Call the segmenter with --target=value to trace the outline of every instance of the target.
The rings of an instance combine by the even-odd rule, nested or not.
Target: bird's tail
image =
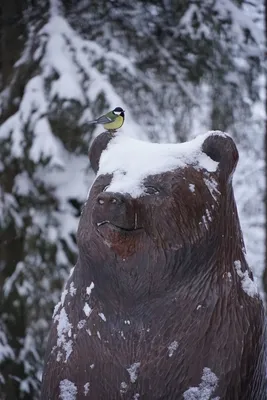
[[[91,120],[93,121],[89,121],[86,123],[91,124],[96,124],[97,122],[97,120]]]

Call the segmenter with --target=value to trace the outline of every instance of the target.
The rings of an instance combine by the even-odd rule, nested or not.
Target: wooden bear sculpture
[[[81,215],[77,237],[79,255],[76,266],[67,283],[60,302],[55,309],[45,362],[42,387],[42,400],[115,400],[119,399],[168,400],[266,400],[264,338],[264,311],[252,275],[245,258],[243,241],[232,186],[232,176],[238,160],[238,153],[232,138],[220,132],[211,132],[184,144],[154,144],[104,133],[96,138],[90,150],[91,165],[97,175]]]

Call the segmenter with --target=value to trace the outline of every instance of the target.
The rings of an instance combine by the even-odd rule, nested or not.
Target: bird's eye
[[[159,193],[159,190],[156,188],[152,186],[146,186],[144,190],[144,193],[150,195],[155,195]]]

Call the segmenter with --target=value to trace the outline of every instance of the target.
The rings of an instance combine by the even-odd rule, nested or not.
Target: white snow
[[[57,343],[57,347],[60,348],[65,351],[65,361],[66,363],[69,357],[72,352],[73,348],[72,349],[73,342],[70,338],[72,335],[72,325],[69,321],[67,314],[64,307],[60,310],[60,314],[55,317],[55,319],[58,323],[57,328],[57,336],[58,334]]]
[[[22,196],[24,196],[32,194],[37,194],[32,181],[26,171],[23,171],[15,177],[15,183],[13,189],[13,191]]]
[[[1,186],[0,187],[0,222],[4,224],[7,217],[11,215],[14,219],[15,223],[18,228],[22,228],[23,224],[23,220],[21,215],[17,212],[18,206],[18,204],[14,196],[9,193],[4,193]],[[5,241],[1,243],[4,245]]]
[[[75,268],[75,266],[70,269],[69,278],[72,276]]]
[[[131,383],[134,383],[136,381],[138,373],[138,369],[139,369],[141,364],[140,362],[136,362],[132,364],[127,370],[128,374],[129,372],[130,378]]]
[[[86,316],[89,317],[92,311],[92,310],[88,303],[85,303],[84,308],[83,306],[83,310]]]
[[[178,343],[177,341],[173,341],[168,347],[169,353],[169,357],[172,357],[174,353],[177,349],[178,347]]]
[[[69,290],[71,296],[73,297],[76,293],[77,290],[74,286],[74,282],[71,282]]]
[[[94,283],[92,282],[89,287],[86,288],[86,292],[88,296],[90,296],[93,288],[94,288]]]
[[[100,313],[98,314],[103,321],[106,322],[106,318],[104,314],[102,313]]]
[[[8,343],[8,339],[6,335],[2,329],[0,331],[0,362],[2,363],[6,358],[9,359],[15,359],[15,354],[13,350]]]
[[[88,166],[88,158],[84,156],[78,156],[68,153],[63,147],[60,152],[62,167],[55,169],[51,172],[49,168],[45,169],[40,166],[36,172],[36,176],[47,184],[55,186],[55,193],[59,201],[59,210],[54,212],[54,216],[58,221],[61,230],[58,233],[59,238],[63,238],[74,253],[78,250],[76,246],[71,238],[70,233],[77,232],[78,218],[73,213],[73,207],[68,203],[68,198],[76,198],[81,201],[85,199],[91,179],[91,174],[86,173],[86,169]],[[57,261],[61,263],[64,256],[64,250],[59,254],[63,256]],[[36,224],[43,226],[38,220]],[[62,262],[69,264],[68,260]],[[64,218],[67,214],[68,218]]]
[[[60,307],[61,307],[62,303],[61,300],[55,305],[53,313],[52,318],[55,319],[55,315],[56,316],[58,312]]]
[[[57,95],[63,99],[73,99],[84,102],[84,95],[79,80],[78,68],[72,60],[72,55],[70,49],[70,44],[67,39],[71,31],[71,30],[66,21],[61,16],[55,16],[50,19],[50,23],[45,25],[41,32],[41,35],[48,35],[46,50],[46,56],[42,61],[42,66],[48,77],[52,69],[59,74],[59,78],[53,82],[51,93],[52,97]],[[76,38],[76,34],[73,30],[72,32]],[[58,57],[54,57],[56,53]]]
[[[9,134],[12,130],[13,149],[13,153],[20,157],[22,156],[23,147],[22,145],[23,137],[22,132],[24,125],[30,122],[30,127],[34,128],[35,139],[30,150],[30,158],[37,163],[42,156],[51,157],[51,164],[61,165],[58,148],[62,146],[59,141],[52,133],[47,119],[42,117],[48,110],[48,103],[44,96],[45,91],[43,78],[40,76],[35,76],[26,84],[24,95],[19,106],[19,110],[0,127],[0,137]]]
[[[33,135],[33,144],[29,155],[31,159],[38,162],[41,156],[52,156],[48,167],[38,169],[35,178],[47,185],[55,187],[55,196],[58,201],[58,211],[51,210],[51,218],[40,216],[38,210],[29,210],[33,215],[33,229],[39,229],[43,234],[42,239],[48,239],[57,244],[56,264],[68,266],[69,262],[59,240],[64,239],[71,249],[76,253],[77,247],[70,238],[77,229],[78,219],[68,201],[68,197],[75,197],[79,200],[84,200],[93,175],[87,169],[88,157],[66,152],[60,141],[53,132],[48,118],[55,96],[65,102],[74,99],[85,107],[81,122],[85,122],[97,116],[90,113],[99,95],[104,97],[108,109],[121,104],[127,111],[123,134],[147,139],[147,131],[158,136],[152,140],[165,141],[177,141],[177,133],[175,129],[176,116],[182,112],[175,96],[178,90],[176,81],[171,84],[163,83],[167,88],[163,92],[161,84],[144,72],[138,71],[132,51],[124,56],[116,51],[117,42],[115,36],[109,35],[111,50],[106,48],[101,41],[97,43],[83,38],[68,23],[66,19],[58,15],[60,1],[52,0],[50,4],[51,18],[39,33],[40,45],[35,51],[34,60],[41,58],[41,64],[23,90],[22,102],[15,98],[18,111],[0,126],[0,138],[10,136],[12,144],[12,157],[24,157],[24,130],[28,123]],[[240,125],[241,139],[239,144],[240,160],[235,177],[235,192],[248,253],[249,264],[253,269],[254,275],[261,279],[264,266],[264,217],[263,200],[264,186],[263,135],[264,127],[255,124],[255,120],[265,121],[264,100],[259,106],[259,102],[255,102],[253,118],[249,116],[246,130],[253,141],[253,152],[245,148],[247,140],[243,141],[244,125]],[[139,113],[140,117],[138,121],[131,116],[130,104],[125,105],[122,96],[128,101],[128,93],[120,95],[117,87],[111,84],[106,73],[108,63],[114,63],[116,73],[121,69],[134,76],[135,82],[140,82],[151,88],[152,98],[157,93],[163,93],[162,103],[168,104],[169,112],[165,107],[161,110],[141,92],[140,100],[147,103],[147,112]],[[219,14],[231,19],[234,23],[238,38],[242,33],[243,29],[248,27],[255,41],[259,43],[250,13],[246,14],[230,0],[219,0],[213,3],[218,9]],[[189,131],[198,133],[208,129],[210,109],[205,113],[206,102],[196,88],[183,81],[177,65],[178,79],[182,88],[191,99],[193,103],[197,102],[202,107],[197,109],[193,122],[199,126]],[[18,228],[23,226],[23,220],[13,195],[0,193],[0,222],[8,209]],[[25,173],[16,178],[14,189],[16,194],[25,195],[34,189]],[[46,292],[50,301],[57,302],[60,295],[50,285],[48,278],[40,283],[46,291],[40,300],[45,303]],[[18,266],[11,277],[4,283],[3,294],[8,295],[19,283]],[[32,264],[28,256],[25,264],[27,268],[20,270],[23,275],[30,272],[33,264],[34,275],[44,267],[37,256]],[[0,114],[7,103],[11,102],[12,84],[0,94]],[[212,35],[207,24],[200,20],[199,29],[192,29],[191,36]],[[180,23],[188,32],[194,15],[193,3]],[[27,301],[35,301],[36,297],[32,293],[39,290],[39,281],[36,287],[29,278],[27,282]],[[27,64],[33,47],[30,42],[16,66]],[[0,357],[11,357],[12,349],[0,341]],[[45,228],[56,218],[59,223],[54,232]],[[63,268],[55,269],[57,277],[63,280],[66,276]],[[240,56],[235,62],[248,69],[248,63]],[[240,77],[230,71],[228,79],[234,82]],[[242,284],[248,280],[250,288],[249,276],[240,276]],[[37,326],[39,322],[33,317],[30,328]],[[60,77],[55,80],[50,77],[55,70]],[[60,311],[61,301],[55,308],[54,316]],[[29,382],[22,380],[21,385],[25,390]],[[99,64],[104,65],[103,72],[97,69]],[[25,285],[22,285],[20,291],[26,293]],[[94,134],[99,133],[103,127],[98,127]],[[51,88],[47,87],[47,82],[51,79]],[[123,46],[117,46],[119,51],[123,52]],[[182,33],[181,26],[177,26],[178,32]],[[166,50],[164,55],[173,56]],[[242,43],[237,38],[237,47]],[[212,193],[217,196],[216,190],[212,189]],[[145,114],[149,123],[146,125]],[[56,170],[51,167],[61,166]],[[54,277],[49,276],[51,283]],[[28,361],[25,356],[24,365]],[[176,104],[172,109],[173,100]],[[252,3],[251,8],[257,8]],[[88,133],[85,140],[89,139]]]
[[[253,271],[253,276],[264,299],[264,292],[262,284],[262,277],[265,265],[264,264],[265,239],[264,228],[264,209],[263,194],[265,189],[264,168],[264,163],[262,158],[263,140],[262,134],[257,141],[253,140],[253,149],[256,148],[255,153],[250,150],[249,155],[246,151],[239,149],[240,157],[240,161],[237,167],[237,170],[234,176],[234,186],[236,199],[247,252],[243,251],[249,265]],[[254,140],[256,132],[251,136]]]
[[[208,132],[207,134],[201,135],[189,142],[174,144],[165,144],[151,143],[133,139],[119,134],[113,139],[110,142],[107,149],[103,151],[100,159],[98,172],[97,176],[104,174],[113,174],[112,181],[106,190],[117,192],[128,193],[133,197],[138,197],[144,194],[143,180],[149,176],[173,170],[179,167],[183,168],[189,165],[193,165],[197,169],[202,168],[209,172],[215,172],[218,165],[219,164],[202,152],[201,147],[205,139],[209,136],[214,134],[226,136],[224,133],[215,132]],[[214,183],[206,179],[212,194],[216,190]]]
[[[77,327],[79,330],[83,328],[85,326],[86,322],[86,320],[82,319],[84,320],[80,320],[77,325]]]
[[[193,4],[191,4],[186,10],[179,22],[179,27],[182,33],[186,32],[190,33],[190,37],[193,39],[196,39],[202,36],[210,36],[210,31],[208,25],[203,22],[206,22],[201,19],[201,23],[198,28],[199,29],[193,29],[194,23],[193,25],[192,20],[196,14],[200,19],[201,15],[199,15],[199,14],[197,5]]]
[[[235,268],[238,275],[241,279],[241,284],[243,289],[250,297],[254,297],[258,295],[258,291],[256,283],[249,277],[248,271],[243,272],[241,268],[241,263],[239,260],[235,260],[234,263]]]
[[[218,199],[218,195],[219,197],[220,193],[217,187],[218,185],[216,181],[211,177],[209,178],[203,178],[204,181],[206,185],[210,192],[210,193],[216,202]]]
[[[189,189],[193,194],[195,191],[195,185],[191,183],[189,185]]]
[[[232,276],[230,272],[229,271],[227,275],[229,280],[231,281],[232,280]]]
[[[124,382],[121,382],[120,387],[120,393],[122,394],[126,393],[126,392],[128,388],[128,384],[127,386],[126,382],[122,381]]]
[[[90,388],[90,384],[88,381],[84,386],[84,394],[86,397],[89,392]]]
[[[76,400],[77,392],[77,388],[75,384],[69,380],[67,379],[65,379],[61,381],[59,385],[60,392],[59,397],[62,400]]]
[[[202,222],[207,230],[208,230],[209,226],[209,224],[208,224],[206,216],[202,216]]]
[[[54,154],[53,160],[54,164],[59,165],[57,166],[62,166],[62,162],[59,155],[60,151],[59,150],[61,146],[58,139],[52,134],[48,121],[44,118],[37,120],[35,127],[35,136],[36,134],[35,140],[30,152],[31,159],[37,163],[41,157],[49,157]]]
[[[246,12],[241,8],[236,5],[233,1],[229,0],[220,0],[219,2],[215,2],[215,6],[217,10],[220,14],[222,18],[231,18],[233,24],[232,28],[234,32],[236,37],[242,37],[244,30],[248,30],[252,34],[253,38],[257,43],[260,49],[262,43],[261,42],[260,38],[262,38],[262,32],[257,25],[253,20],[250,13]],[[255,3],[251,2],[251,9],[255,7]]]
[[[209,221],[212,221],[212,218],[209,210],[207,208],[206,210],[206,214]]]
[[[27,393],[30,393],[30,391],[31,377],[30,379],[29,377],[25,379],[20,382],[20,390]]]
[[[10,277],[4,281],[3,289],[3,293],[5,297],[7,297],[11,291],[18,278],[24,267],[24,263],[22,262],[18,262],[14,271]]]
[[[53,17],[61,14],[63,10],[61,9],[63,8],[61,3],[60,0],[50,0],[50,16]]]
[[[64,289],[61,296],[61,302],[62,306],[64,306],[65,300],[66,295],[68,294],[68,290],[66,289]]]
[[[219,397],[214,398],[210,398],[216,389],[218,384],[218,379],[216,375],[208,368],[204,368],[203,370],[203,374],[201,378],[201,382],[198,387],[190,387],[187,391],[183,393],[183,399],[186,400],[219,400]]]
[[[65,287],[61,294],[61,298],[60,302],[57,303],[54,309],[53,315],[52,317],[54,320],[55,322],[58,318],[55,316],[57,315],[59,310],[62,305],[63,308],[65,301],[66,296],[68,293],[68,289],[66,288]]]

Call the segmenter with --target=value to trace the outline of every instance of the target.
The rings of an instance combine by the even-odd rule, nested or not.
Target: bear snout
[[[101,192],[97,197],[97,202],[100,206],[107,207],[115,205],[118,206],[124,203],[124,197],[121,193],[107,192]]]
[[[136,221],[134,208],[130,196],[115,192],[110,192],[106,191],[102,192],[97,196],[94,211],[96,224],[99,228],[100,226],[108,224],[123,230],[127,230],[130,231],[135,229],[135,223]]]

